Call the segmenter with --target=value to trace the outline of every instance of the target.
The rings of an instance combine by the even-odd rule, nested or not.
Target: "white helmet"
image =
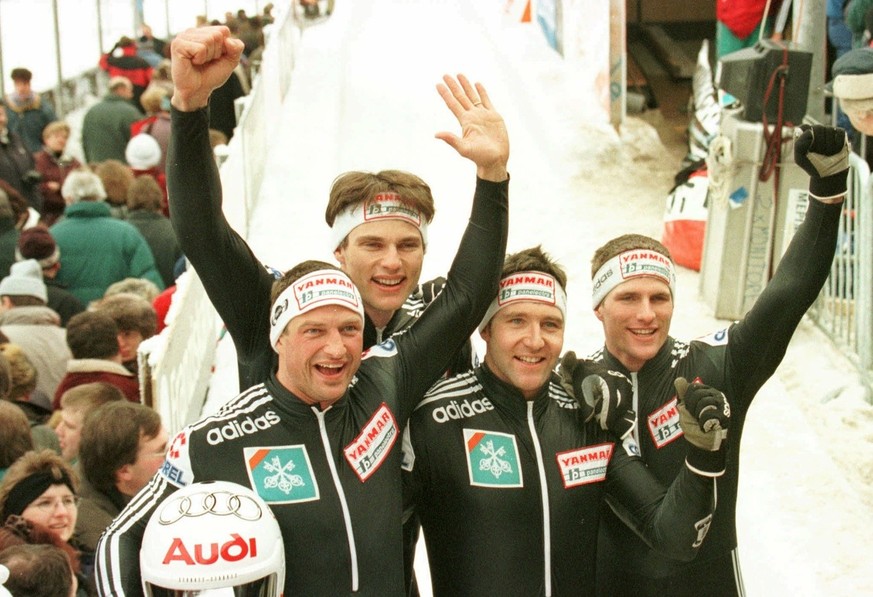
[[[8,580],[10,573],[7,567],[3,565],[0,565],[0,597],[12,597],[11,592],[2,585]]]
[[[278,597],[283,594],[285,570],[284,547],[278,522],[268,505],[249,488],[225,480],[191,484],[177,491],[162,502],[151,516],[143,536],[140,561],[143,588],[145,596],[240,595],[254,595],[266,597]]]

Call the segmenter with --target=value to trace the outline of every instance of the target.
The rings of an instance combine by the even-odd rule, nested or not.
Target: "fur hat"
[[[18,244],[16,248],[15,257],[17,261],[22,261],[26,259],[35,259],[43,269],[50,267],[57,263],[60,257],[60,252],[55,241],[48,228],[42,225],[38,225],[24,230],[20,233]]]
[[[14,296],[21,295],[36,297],[47,303],[47,290],[42,278],[42,269],[37,261],[32,259],[14,263],[10,268],[10,274],[0,281],[0,296]]]
[[[156,166],[160,162],[162,153],[160,146],[155,138],[148,134],[143,133],[132,137],[128,143],[125,152],[125,159],[131,167],[136,170],[147,170]]]

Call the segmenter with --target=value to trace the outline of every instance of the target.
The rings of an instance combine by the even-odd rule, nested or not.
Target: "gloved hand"
[[[622,440],[633,430],[635,422],[635,412],[631,409],[633,390],[630,380],[619,372],[610,370],[602,364],[589,360],[578,360],[574,351],[568,351],[561,359],[559,371],[562,386],[578,401],[585,422],[596,419],[603,430],[609,431]]]
[[[809,192],[818,199],[828,202],[845,194],[847,189],[847,176],[849,165],[849,145],[847,136],[843,128],[820,125],[811,126],[801,125],[794,142],[794,161],[810,175]]]
[[[674,385],[677,391],[680,424],[686,440],[690,445],[686,458],[686,464],[694,471],[707,476],[719,476],[724,474],[727,449],[727,436],[730,419],[730,406],[724,394],[716,389],[701,383],[689,383],[681,377],[674,380]]]

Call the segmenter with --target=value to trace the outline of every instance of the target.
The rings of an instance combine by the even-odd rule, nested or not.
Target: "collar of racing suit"
[[[485,395],[496,407],[509,412],[515,417],[523,418],[527,417],[527,400],[516,387],[497,378],[484,362],[475,370],[476,377],[483,386]],[[535,412],[546,407],[549,396],[549,387],[551,382],[556,381],[554,372],[548,382],[542,386],[533,400]]]
[[[673,356],[673,348],[676,341],[672,336],[668,336],[664,344],[653,358],[646,362],[644,366],[637,373],[637,377],[646,377],[652,372],[657,373],[672,367],[671,363]],[[602,351],[604,363],[610,368],[617,370],[630,377],[631,373],[615,356],[611,354],[604,345]],[[598,360],[595,355],[595,360]]]
[[[313,416],[313,406],[304,402],[295,394],[283,386],[278,380],[274,372],[264,384],[266,388],[274,398],[273,403],[276,408],[286,414],[297,416],[305,416],[309,417]],[[346,389],[346,393],[337,401],[332,404],[327,410],[333,410],[339,412],[340,409],[344,409],[348,403],[349,397],[349,391]]]

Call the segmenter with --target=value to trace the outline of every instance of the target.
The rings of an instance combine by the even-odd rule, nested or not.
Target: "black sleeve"
[[[96,581],[100,596],[116,596],[135,597],[143,595],[140,571],[140,551],[145,530],[151,515],[159,504],[177,489],[158,472],[144,489],[140,491],[117,517],[102,536],[97,546],[95,566]]]
[[[171,220],[182,250],[198,274],[209,298],[233,338],[240,361],[246,361],[269,342],[270,291],[273,279],[240,235],[230,227],[222,211],[222,191],[219,176],[208,137],[208,118],[206,110],[183,112],[173,109],[171,117],[172,127],[167,162],[167,182]]]
[[[636,533],[650,547],[667,557],[682,561],[689,561],[694,558],[709,527],[715,506],[715,480],[692,473],[687,466],[683,466],[669,488],[665,489],[639,458],[628,456],[618,444],[607,472],[607,502],[616,515]]]
[[[807,215],[792,239],[773,276],[744,319],[730,329],[728,344],[729,373],[734,389],[732,400],[753,395],[774,372],[783,358],[791,338],[802,317],[816,299],[828,277],[836,248],[838,227],[842,204],[825,204],[810,198]]]
[[[460,349],[450,363],[445,373],[445,377],[452,377],[456,375],[474,369],[478,364],[478,359],[470,339],[468,339]],[[417,288],[413,293],[413,296],[420,298],[426,307],[431,304],[444,288],[446,284],[446,279],[441,276],[428,281],[420,283]]]
[[[496,296],[506,248],[508,224],[508,181],[497,183],[477,179],[471,215],[460,245],[448,274],[445,287],[411,329],[398,337],[404,379],[400,386],[401,422],[405,422],[428,388],[437,380],[459,350],[477,327],[491,302]]]

